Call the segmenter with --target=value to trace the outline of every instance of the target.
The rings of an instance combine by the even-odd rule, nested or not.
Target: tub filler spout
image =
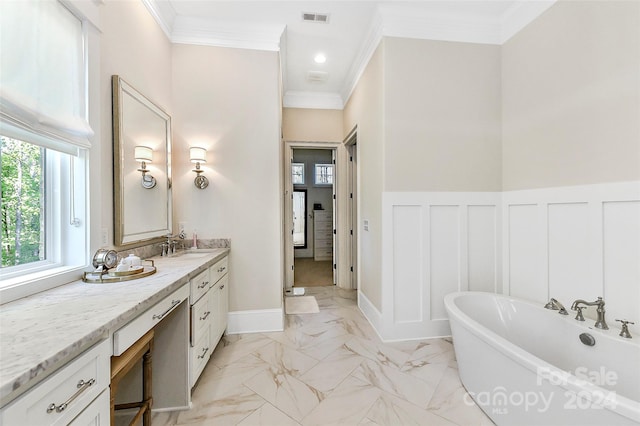
[[[605,303],[602,297],[598,297],[596,301],[592,302],[586,302],[585,300],[579,299],[574,301],[571,307],[572,310],[577,311],[580,305],[591,306],[597,306],[597,317],[596,322],[594,326],[597,328],[607,330],[609,328],[605,320],[605,308],[604,310]]]

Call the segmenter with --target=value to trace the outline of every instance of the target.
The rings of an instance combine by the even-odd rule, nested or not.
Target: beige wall
[[[99,99],[101,123],[99,145],[92,147],[91,181],[100,181],[98,193],[91,191],[92,205],[96,204],[96,197],[100,198],[100,221],[97,220],[92,207],[92,235],[100,236],[100,228],[108,229],[110,242],[113,242],[113,156],[111,75],[118,75],[171,115],[171,44],[156,22],[142,3],[108,0],[101,6],[100,69],[100,92]],[[99,247],[103,244],[95,245],[92,240],[92,246]]]
[[[381,309],[381,249],[382,221],[381,212],[384,169],[383,148],[384,120],[384,94],[383,90],[384,70],[384,40],[378,47],[367,66],[344,110],[343,132],[346,136],[356,124],[358,128],[357,153],[359,186],[358,191],[359,203],[358,207],[360,220],[359,227],[359,245],[358,249],[360,254],[359,273],[360,289],[377,309]],[[369,220],[369,231],[363,231],[363,220]]]
[[[498,191],[501,187],[500,101],[500,46],[397,38],[386,38],[384,67],[385,115],[385,140],[384,145],[385,191]]]
[[[308,142],[342,142],[344,137],[343,132],[343,110],[337,110],[313,109],[293,108],[283,108],[283,138],[285,141]]]
[[[508,190],[636,180],[640,179],[640,2],[570,2],[560,1],[502,46],[503,168],[503,189]]]
[[[111,75],[117,74],[172,115],[173,142],[174,222],[186,222],[189,237],[195,228],[201,238],[227,237],[232,238],[230,310],[242,310],[280,308],[281,304],[282,284],[280,174],[280,140],[279,61],[277,53],[181,45],[172,45],[142,3],[107,0],[102,7],[101,64],[101,143],[99,148],[92,148],[92,158],[101,158],[98,175],[92,162],[92,176],[99,175],[101,182],[101,221],[91,226],[109,229],[109,237],[113,240]],[[193,186],[194,173],[188,159],[188,146],[202,146],[208,149],[208,163],[203,167],[211,185],[203,192]]]
[[[175,216],[185,223],[189,237],[196,228],[199,238],[231,237],[232,247],[230,258],[230,311],[269,309],[281,307],[282,291],[282,230],[281,183],[279,75],[279,58],[277,53],[244,49],[236,49],[176,44],[173,48],[173,95]],[[193,185],[194,174],[188,159],[189,146],[200,146],[207,149],[207,162],[203,167],[210,182],[208,189],[200,190]]]

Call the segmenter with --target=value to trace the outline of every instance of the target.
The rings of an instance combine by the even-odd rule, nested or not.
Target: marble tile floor
[[[493,425],[491,421],[477,406],[468,404],[465,391],[459,379],[451,339],[382,343],[357,307],[356,292],[332,287],[307,288],[307,295],[314,295],[321,310],[318,314],[286,315],[284,332],[263,333],[225,336],[216,349],[192,394],[192,410],[153,414],[153,426],[176,425],[239,425],[243,426],[338,425]]]

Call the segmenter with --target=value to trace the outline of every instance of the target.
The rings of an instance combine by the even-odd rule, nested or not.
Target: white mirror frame
[[[160,108],[117,75],[113,75],[112,79],[113,121],[114,209],[114,245],[122,247],[139,245],[144,242],[165,236],[172,233],[171,142],[171,117]],[[125,103],[131,99],[136,105],[146,109],[140,110],[150,117],[158,117],[163,128],[159,133],[150,122],[136,123],[135,139],[140,139],[140,134],[146,132],[144,125],[148,124],[149,135],[155,130],[154,141],[144,140],[131,141],[132,135],[126,131],[132,126],[126,121],[132,117],[126,116],[127,110]],[[136,145],[152,145],[155,160],[148,164],[150,174],[156,178],[158,184],[150,188],[142,186],[143,176],[139,170],[139,164],[135,162],[134,151]]]

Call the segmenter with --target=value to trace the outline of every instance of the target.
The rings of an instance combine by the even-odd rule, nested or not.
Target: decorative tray
[[[156,272],[156,268],[152,259],[147,259],[143,262],[149,262],[149,265],[142,265],[134,269],[123,271],[117,271],[113,270],[105,271],[101,271],[97,270],[92,272],[84,272],[82,278],[82,282],[93,283],[109,283],[127,281],[150,276]]]

